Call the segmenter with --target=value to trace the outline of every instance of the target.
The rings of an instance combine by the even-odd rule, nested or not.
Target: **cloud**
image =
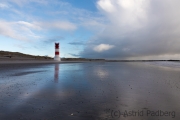
[[[32,29],[37,30],[41,30],[43,29],[39,26],[28,22],[22,21],[18,21],[17,23],[23,26],[25,26]]]
[[[113,6],[113,1],[109,0],[99,0],[97,3],[99,7],[100,8],[104,10],[109,13],[111,13],[115,11],[114,4]]]
[[[64,21],[55,21],[57,22],[53,22],[49,24],[48,23],[46,24],[48,28],[52,28],[66,30],[75,30],[77,28],[76,25],[70,22]]]
[[[61,30],[75,30],[77,28],[76,25],[70,22],[66,21],[53,21],[45,22],[41,21],[39,22],[33,22],[31,23],[23,21],[18,21],[17,23],[19,24],[35,30],[44,30],[42,29],[46,30],[44,29],[48,30],[52,29]]]
[[[77,28],[76,25],[70,22],[66,21],[51,21],[47,22],[35,22],[36,25],[39,26],[43,27],[45,29],[49,29],[64,30],[68,30],[66,31],[71,30],[75,30]]]
[[[2,3],[0,3],[0,9],[6,9],[10,7],[6,4]]]
[[[32,40],[41,39],[43,36],[37,33],[37,31],[43,32],[44,31],[50,31],[55,29],[56,30],[66,30],[64,31],[75,30],[76,28],[76,26],[72,23],[65,21],[60,21],[52,22],[54,21],[46,22],[35,22],[17,21],[12,21],[0,20],[0,35],[2,35],[18,40],[28,41]]]
[[[113,45],[105,44],[101,44],[96,46],[92,49],[97,52],[103,52],[111,49],[115,46]]]
[[[154,59],[165,58],[161,56],[169,57],[169,59],[175,55],[179,54],[180,48],[179,46],[180,42],[179,40],[180,36],[179,31],[180,33],[180,16],[179,18],[180,10],[178,4],[180,4],[180,1],[176,0],[171,1],[167,0],[162,0],[164,1],[158,0],[98,0],[97,5],[99,10],[109,22],[106,25],[105,29],[101,32],[97,34],[90,40],[88,42],[85,48],[81,53],[81,56],[84,57],[101,58],[101,57],[109,59],[141,59],[145,58]],[[101,44],[106,44],[116,46],[112,49],[107,50],[102,52],[98,52],[97,53],[98,49],[94,50],[96,45],[97,46]]]
[[[69,42],[78,38],[78,41],[85,41],[89,39],[93,33],[98,33],[96,32],[104,30],[106,20],[104,16],[100,13],[95,11],[90,11],[82,8],[77,8],[77,5],[73,5],[72,1],[69,3],[65,1],[59,0],[53,0],[53,2],[48,0],[1,0],[2,6],[1,4],[0,12],[1,16],[0,23],[0,35],[10,37],[12,41],[16,42],[18,39],[17,43],[25,41],[30,43],[29,46],[36,46],[33,44],[41,44],[45,47],[49,45],[53,42],[62,40],[55,37],[58,36],[62,36],[69,45],[75,45],[70,48],[75,48],[71,53],[79,53],[79,51],[83,49],[87,42],[80,43],[76,42]],[[5,9],[5,5],[8,5],[9,8],[5,10],[1,10],[3,6]],[[49,50],[47,49],[43,52],[48,52]],[[66,50],[64,54],[68,54]]]
[[[43,41],[45,44],[49,44],[54,43],[61,40],[64,40],[65,38],[61,36],[56,36],[56,37],[48,39]]]
[[[47,0],[3,0],[5,1],[17,4],[17,5],[22,7],[26,4],[34,2],[36,3],[43,4],[47,4]]]
[[[79,42],[71,42],[67,44],[76,45],[84,45],[86,44],[82,41],[77,41]]]
[[[69,3],[63,1],[55,0],[52,2],[45,0],[1,0],[5,3],[9,4],[12,8],[7,11],[7,15],[9,18],[3,21],[10,21],[9,17],[13,23],[13,26],[12,24],[7,27],[14,31],[10,34],[14,33],[22,37],[22,36],[25,38],[15,37],[15,35],[8,35],[3,34],[3,35],[20,40],[28,39],[29,35],[32,36],[39,38],[37,37],[46,37],[42,39],[46,39],[49,38],[49,34],[53,31],[54,36],[57,36],[58,33],[63,32],[63,34],[65,34],[69,32],[76,31],[79,27],[94,31],[94,30],[98,31],[99,29],[103,29],[103,23],[104,21],[97,13],[88,11],[83,9],[79,9],[74,7]],[[22,32],[25,29],[26,33]],[[34,7],[34,6],[38,6],[39,7]],[[58,6],[59,7],[54,7],[54,6]],[[21,28],[19,30],[18,27],[19,27]],[[23,33],[24,34],[19,34],[19,33]],[[14,27],[15,25],[17,28]],[[36,14],[33,13],[36,12]]]
[[[116,24],[118,28],[119,27],[131,27],[130,29],[137,27],[135,28],[142,26],[143,22],[145,22],[147,17],[146,14],[146,10],[149,2],[148,1],[150,0],[99,0],[97,3],[97,5],[100,11],[104,13],[102,14],[105,14],[111,22],[111,24]]]
[[[13,28],[13,23],[4,21],[1,20],[0,23],[0,34],[5,36],[17,39],[26,39],[21,36],[19,35],[18,34]]]
[[[79,55],[77,54],[70,53],[68,54],[74,57],[79,57]]]
[[[0,20],[0,34],[4,36],[12,38],[18,40],[28,41],[34,39],[40,38],[41,37],[37,35],[31,30],[32,26],[33,26],[35,25],[29,24],[31,23],[21,21],[13,22],[2,20]],[[27,26],[29,25],[33,25],[31,26]],[[25,24],[22,24],[23,23]]]
[[[100,21],[102,20],[97,20],[91,19],[89,20],[83,20],[81,24],[82,26],[89,30],[96,31],[101,31],[105,29],[105,21],[104,20]]]

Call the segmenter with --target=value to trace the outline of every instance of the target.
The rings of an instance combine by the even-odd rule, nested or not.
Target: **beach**
[[[0,119],[5,119],[10,120],[19,119],[28,120],[32,119],[53,120],[65,119],[72,120],[112,120],[116,119],[120,120],[141,120],[139,119],[147,120],[151,119],[152,120],[163,119],[167,120],[180,119],[179,97],[180,91],[180,85],[179,76],[180,69],[176,66],[180,63],[170,63],[166,62],[162,63],[136,62],[67,62],[42,61],[20,61],[0,61]],[[68,63],[66,64],[60,64],[62,63]]]

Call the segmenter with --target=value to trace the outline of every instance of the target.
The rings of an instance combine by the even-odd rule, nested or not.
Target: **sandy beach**
[[[180,119],[179,99],[180,89],[179,75],[180,69],[174,69],[172,66],[164,67],[158,63],[154,65],[149,63],[131,62],[73,62],[61,62],[69,64],[60,64],[53,61],[14,61],[1,61],[0,68],[0,119],[5,120],[14,120],[18,119],[29,120],[39,119],[48,120],[57,120],[61,119],[76,120],[112,120],[116,119],[127,120],[150,120],[148,119],[155,120],[160,119],[169,120]],[[41,65],[37,62],[46,63]],[[167,65],[173,63],[162,63]]]
[[[36,63],[41,64],[46,63],[46,64],[50,63],[48,64],[55,63],[60,63],[58,64],[63,63],[75,63],[86,62],[90,62],[88,61],[62,61],[48,60],[41,60],[27,59],[18,59],[20,58],[16,59],[17,58],[13,59],[6,58],[4,59],[0,59],[0,64],[21,64],[30,63],[34,63],[35,64]]]

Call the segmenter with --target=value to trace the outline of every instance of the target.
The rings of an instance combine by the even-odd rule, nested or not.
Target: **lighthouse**
[[[61,61],[59,53],[59,43],[55,43],[55,55],[54,60],[57,61]]]

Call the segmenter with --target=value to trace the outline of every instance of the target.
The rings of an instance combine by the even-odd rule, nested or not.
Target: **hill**
[[[27,60],[26,59],[30,60],[28,59],[41,60],[53,60],[53,59],[52,57],[44,56],[38,56],[26,54],[18,52],[3,51],[0,51],[0,59],[4,59],[2,60],[7,59],[5,60],[9,59],[7,60],[16,59],[20,59],[25,60],[23,59]],[[105,61],[105,59],[93,59],[79,58],[61,58],[61,61]]]
[[[4,51],[0,51],[0,58],[15,58],[24,59],[22,58],[27,59],[53,59],[53,58],[46,56],[37,56],[33,55],[25,54],[18,52],[14,52]]]

